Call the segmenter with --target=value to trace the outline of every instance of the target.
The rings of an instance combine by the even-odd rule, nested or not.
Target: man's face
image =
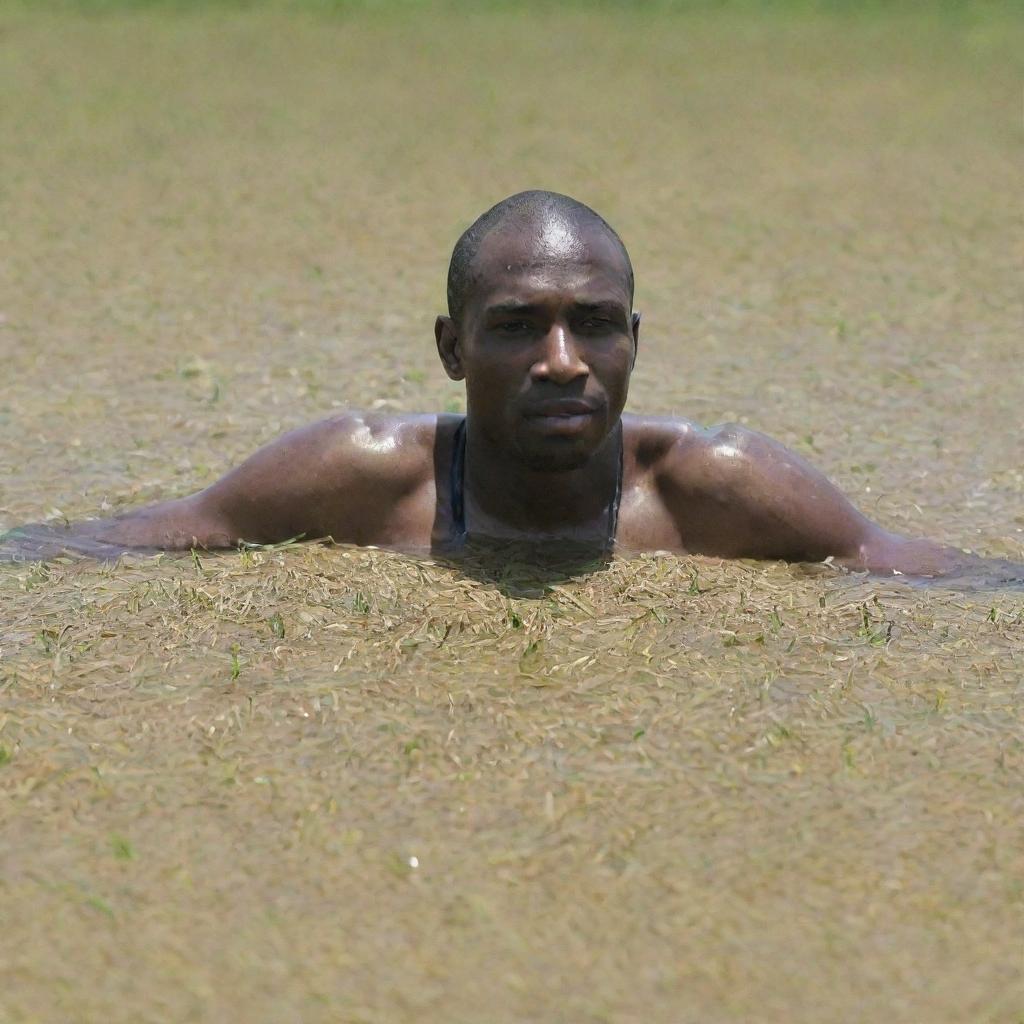
[[[556,471],[580,467],[597,451],[617,423],[625,403],[638,340],[639,318],[632,315],[626,264],[617,245],[599,225],[576,225],[556,218],[540,223],[499,228],[483,239],[476,264],[476,282],[458,325],[439,317],[437,342],[448,375],[466,381],[468,411],[475,430],[480,430],[490,442],[534,469]]]

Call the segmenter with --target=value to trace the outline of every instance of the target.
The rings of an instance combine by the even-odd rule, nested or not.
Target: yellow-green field
[[[193,558],[0,565],[0,1021],[7,1022],[357,1022],[682,1024],[868,1022],[1020,1024],[1024,1016],[1024,593],[911,588],[827,570],[653,555],[566,569],[484,555],[456,566],[376,550],[301,547]],[[645,330],[630,408],[759,427],[813,459],[884,525],[1024,561],[1024,187],[1024,21],[1010,9],[829,16],[740,11],[631,15],[619,8],[328,14],[276,8],[49,12],[23,4],[0,8],[0,531],[25,521],[92,516],[203,486],[279,431],[344,408],[459,409],[461,396],[435,365],[431,333],[455,236],[485,206],[522,187],[555,188],[590,202],[620,230],[634,257]]]

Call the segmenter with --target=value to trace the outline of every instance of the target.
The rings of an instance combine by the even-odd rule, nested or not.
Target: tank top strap
[[[466,421],[465,416],[457,426],[453,438],[451,464],[449,477],[450,485],[449,501],[453,535],[456,540],[465,539],[466,533],[464,488],[466,437]]]
[[[618,428],[618,460],[615,487],[608,513],[607,542],[607,549],[612,549],[616,542],[620,506],[622,493],[624,469],[624,430],[620,420]]]

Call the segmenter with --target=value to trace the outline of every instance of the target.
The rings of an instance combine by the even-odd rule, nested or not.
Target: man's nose
[[[590,372],[586,362],[581,358],[577,343],[571,331],[564,326],[556,324],[552,326],[543,340],[543,350],[532,369],[532,375],[539,380],[550,380],[558,384],[567,384],[581,376],[585,376]]]

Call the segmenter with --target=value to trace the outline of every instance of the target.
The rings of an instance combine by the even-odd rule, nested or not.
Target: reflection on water
[[[584,578],[609,566],[614,556],[602,546],[573,542],[551,541],[528,542],[470,538],[463,544],[433,551],[433,560],[440,564],[447,565],[480,582],[491,584],[508,597],[539,597],[555,586]]]
[[[857,572],[824,566],[820,566],[832,576],[838,575],[845,576],[852,583],[858,582],[887,583],[897,592],[911,593],[915,591],[937,591],[941,590],[963,592],[990,590],[1024,591],[1024,565],[997,559],[979,559],[970,566],[942,576],[912,576],[900,573],[894,574]],[[793,569],[802,573],[819,568],[818,565],[794,565]]]
[[[90,535],[90,523],[74,524],[75,525],[44,523],[29,524],[12,529],[0,535],[0,562],[21,562],[49,560],[61,557],[78,556],[104,561],[114,560],[126,554],[153,555],[161,553],[158,549],[128,548],[124,546],[103,542]]]
[[[976,566],[943,576],[927,578],[904,576],[894,578],[911,589],[937,589],[967,592],[990,590],[1024,591],[1024,566],[997,559],[980,559]]]
[[[573,542],[553,541],[524,542],[472,538],[468,541],[430,549],[405,547],[393,548],[396,552],[451,567],[480,582],[492,584],[508,596],[521,597],[539,596],[552,586],[578,579],[607,568],[614,558],[621,560],[628,555],[614,555],[602,547]],[[143,557],[169,554],[157,548],[132,548],[104,542],[91,536],[92,520],[79,524],[36,523],[14,528],[0,535],[0,563],[36,562],[71,557],[107,562],[131,555]],[[825,563],[797,563],[790,566],[795,577],[817,577],[832,581],[845,576],[852,583],[862,581],[887,582],[897,590],[942,590],[964,592],[992,590],[1024,592],[1024,565],[1001,559],[976,557],[953,573],[935,577],[857,573]],[[295,546],[293,540],[284,545],[252,545],[247,547],[269,549]]]
[[[492,583],[511,597],[538,596],[546,587],[576,579],[607,567],[614,556],[600,547],[571,542],[541,541],[533,543],[487,539],[472,539],[465,543],[435,548],[396,548],[400,553],[432,560],[456,568],[475,580]],[[91,522],[79,524],[36,523],[13,528],[0,536],[0,563],[36,562],[68,557],[112,561],[127,555],[143,557],[167,553],[157,548],[132,548],[100,541],[91,535]],[[994,558],[974,558],[969,564],[949,574],[935,578],[848,572],[826,564],[806,563],[792,565],[794,574],[835,579],[836,574],[844,574],[852,580],[886,581],[899,588],[968,592],[987,590],[1024,591],[1024,565]]]

